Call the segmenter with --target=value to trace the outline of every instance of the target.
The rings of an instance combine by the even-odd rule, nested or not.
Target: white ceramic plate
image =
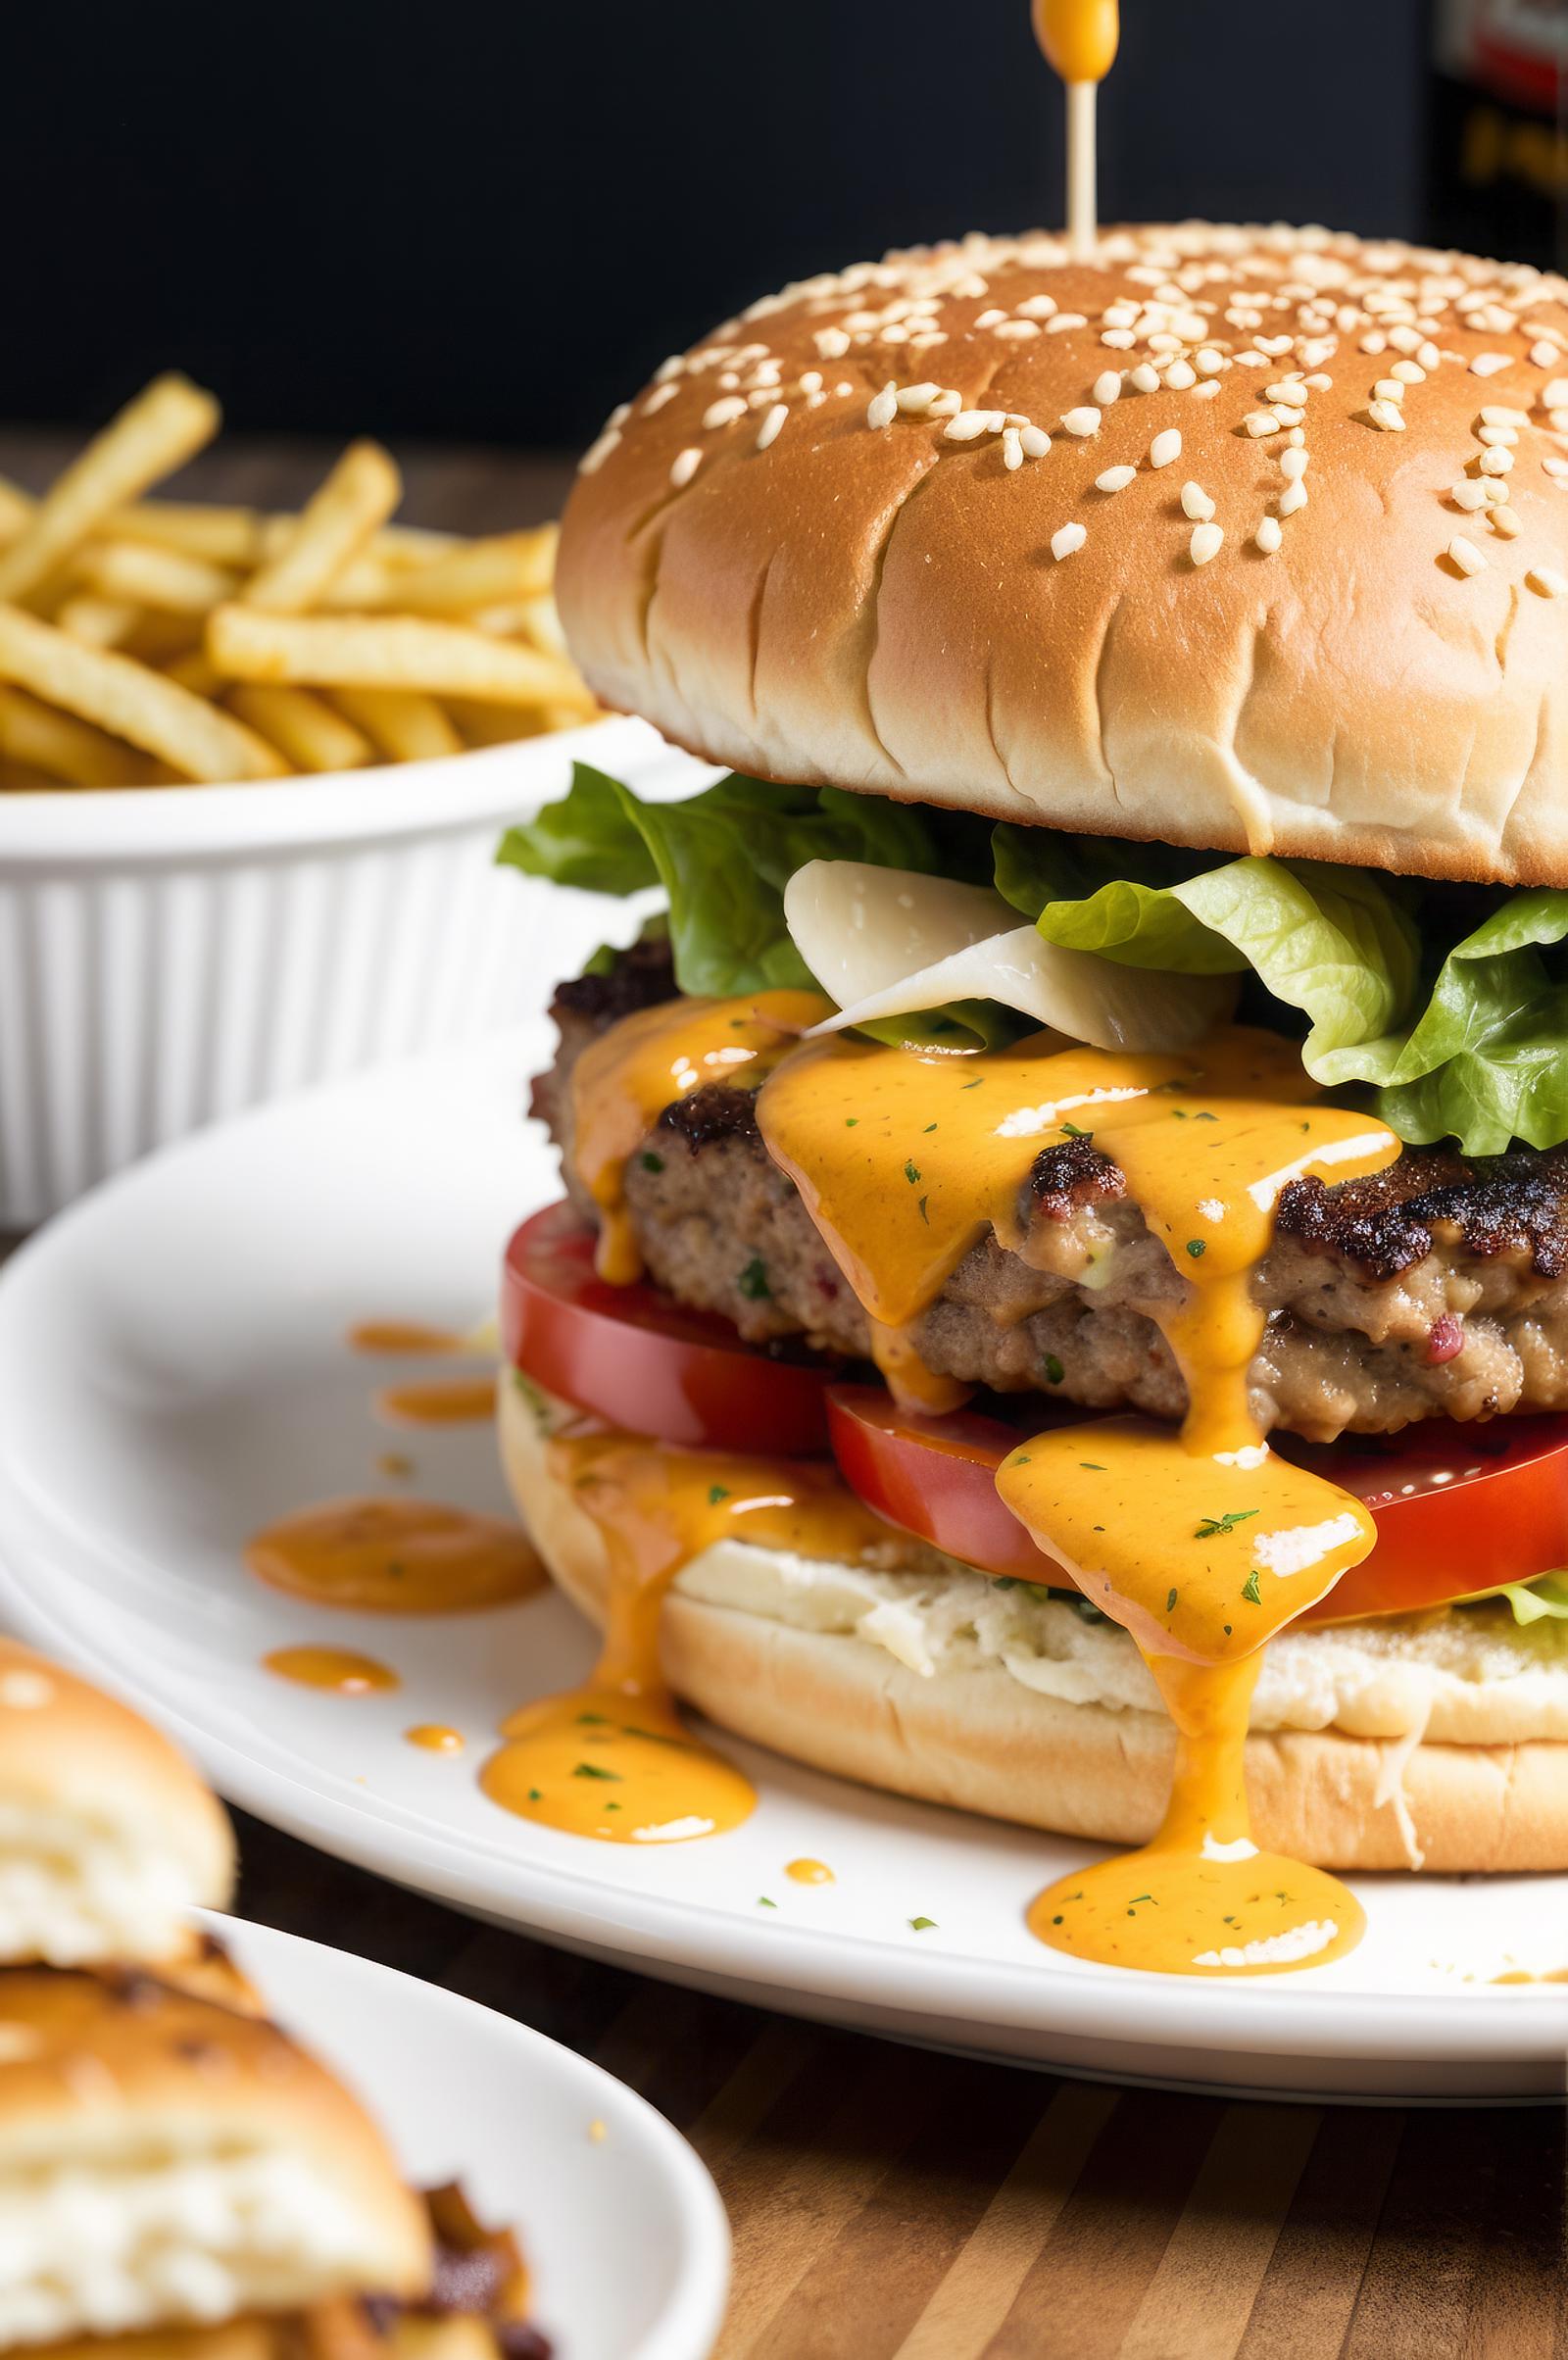
[[[374,1963],[261,1926],[212,1915],[207,1919],[265,1995],[270,2012],[363,2096],[386,2129],[410,2183],[429,2188],[460,2178],[485,2221],[516,2228],[534,2283],[533,2315],[564,2360],[708,2360],[721,2321],[728,2280],[729,2233],[716,2191],[695,2153],[657,2111],[592,2063],[505,2016]]]
[[[376,1485],[375,1458],[395,1440],[370,1417],[370,1388],[389,1374],[342,1348],[348,1325],[374,1315],[467,1325],[492,1303],[502,1242],[519,1216],[558,1192],[553,1156],[521,1115],[525,1077],[549,1053],[542,1028],[279,1102],[164,1154],[88,1199],[23,1251],[0,1278],[0,1613],[158,1712],[239,1803],[328,1849],[480,1912],[679,1980],[881,2032],[1078,2069],[1312,2093],[1519,2096],[1563,2090],[1568,1986],[1495,1988],[1491,1979],[1514,1965],[1539,1973],[1568,1965],[1568,1879],[1366,1881],[1370,1936],[1349,1958],[1325,1969],[1250,1983],[1135,1977],[1063,1959],[1031,1941],[1022,1910],[1042,1884],[1089,1855],[1085,1847],[869,1793],[724,1740],[756,1778],[762,1800],[750,1823],[721,1840],[645,1851],[582,1842],[514,1820],[483,1799],[473,1773],[507,1708],[581,1674],[591,1657],[587,1630],[555,1595],[475,1617],[400,1621],[317,1610],[259,1588],[240,1566],[246,1534],[293,1505]],[[402,1693],[346,1699],[289,1686],[259,1668],[267,1649],[311,1637],[368,1649],[402,1672]],[[415,1490],[479,1506],[505,1505],[487,1430],[416,1437]],[[446,1721],[469,1735],[462,1758],[419,1752],[402,1735],[418,1721]],[[830,1863],[834,1886],[802,1889],[782,1874],[803,1853]]]

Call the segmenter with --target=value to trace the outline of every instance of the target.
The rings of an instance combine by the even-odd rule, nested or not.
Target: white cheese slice
[[[918,1012],[959,1000],[988,998],[1073,1041],[1108,1050],[1156,1051],[1180,1048],[1201,1037],[1228,1012],[1236,991],[1232,978],[1159,974],[1047,944],[994,890],[860,862],[816,860],[797,871],[784,890],[785,914],[793,941],[824,991],[839,1003],[839,1012],[814,1029],[820,1033]]]

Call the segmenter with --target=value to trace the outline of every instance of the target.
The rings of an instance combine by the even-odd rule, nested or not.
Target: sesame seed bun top
[[[587,453],[564,521],[557,593],[573,653],[598,696],[708,758],[782,781],[823,782],[1037,823],[1226,851],[1319,857],[1423,875],[1568,885],[1568,281],[1528,269],[1309,230],[1183,224],[1107,232],[1094,267],[1073,265],[1058,237],[972,238],[809,280],[762,302],[662,369]]]

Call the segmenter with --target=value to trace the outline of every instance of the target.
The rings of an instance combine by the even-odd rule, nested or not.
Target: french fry
[[[543,734],[549,725],[545,716],[549,709],[541,703],[524,706],[484,703],[466,699],[451,699],[447,709],[460,731],[463,743],[474,747],[494,746]]]
[[[219,670],[237,678],[339,687],[405,688],[506,704],[569,703],[585,694],[572,667],[553,656],[451,623],[405,616],[298,617],[264,615],[238,604],[216,609],[207,625],[207,650]]]
[[[151,767],[123,744],[69,714],[51,709],[18,688],[0,688],[0,754],[55,782],[87,789],[115,788],[146,783]]]
[[[0,476],[0,545],[14,541],[24,529],[33,516],[35,504],[31,497],[8,479]]]
[[[392,566],[402,567],[422,565],[465,545],[463,537],[449,532],[389,522],[380,527],[370,538],[367,553]],[[262,517],[259,562],[270,561],[283,554],[300,522],[296,514],[278,513]]]
[[[388,585],[381,603],[409,613],[448,614],[534,597],[551,586],[558,534],[554,524],[524,532],[474,541],[421,566],[400,571]]]
[[[157,757],[187,777],[208,783],[282,776],[286,766],[271,746],[238,720],[161,674],[114,651],[91,648],[16,608],[0,605],[0,679],[31,691],[35,696]]]
[[[402,497],[401,477],[391,457],[375,443],[362,442],[350,446],[302,513],[296,528],[280,552],[263,565],[240,593],[246,605],[277,615],[297,614],[314,605],[375,531],[386,522]]]
[[[201,698],[216,700],[223,695],[229,684],[214,665],[203,647],[197,647],[166,664],[162,668],[169,679]]]
[[[464,617],[472,626],[500,636],[520,638],[545,652],[566,658],[567,648],[553,597],[545,592],[535,597],[499,606],[480,609]]]
[[[180,375],[170,374],[156,380],[122,410],[117,418],[56,480],[20,534],[0,556],[0,602],[17,600],[32,590],[100,525],[104,517],[193,456],[216,432],[220,416],[217,402]]]
[[[306,689],[246,683],[231,688],[226,701],[231,711],[280,751],[297,771],[321,773],[360,767],[373,761],[375,750],[368,738],[329,703]]]
[[[138,503],[117,510],[105,519],[101,530],[106,540],[144,543],[172,549],[220,565],[248,569],[262,562],[268,519],[252,509],[159,501]],[[287,519],[291,529],[297,519]]]
[[[332,692],[336,706],[370,738],[378,751],[394,762],[416,762],[462,753],[464,740],[434,698],[416,691],[340,687]]]
[[[176,615],[201,615],[239,593],[242,577],[230,569],[177,550],[131,542],[111,542],[87,548],[77,563],[82,576],[101,596]]]
[[[72,597],[62,605],[54,618],[59,628],[84,643],[100,647],[118,647],[127,638],[138,620],[138,610],[133,604],[83,593]]]

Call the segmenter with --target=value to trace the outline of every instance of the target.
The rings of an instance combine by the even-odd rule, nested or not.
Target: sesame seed
[[[1532,363],[1541,368],[1548,368],[1554,365],[1559,356],[1558,347],[1544,338],[1531,347],[1529,356]]]
[[[1048,454],[1051,448],[1051,437],[1044,429],[1030,422],[1019,429],[1019,440],[1024,456],[1032,460],[1041,458]]]
[[[1110,467],[1096,478],[1097,488],[1107,494],[1118,492],[1134,480],[1137,470],[1134,467],[1122,465]]]
[[[1204,522],[1215,515],[1215,503],[1196,481],[1190,480],[1184,484],[1180,495],[1183,511],[1190,519]]]
[[[1165,370],[1164,383],[1169,389],[1186,391],[1197,383],[1196,371],[1185,359],[1178,359]]]
[[[1308,463],[1308,455],[1304,449],[1292,446],[1281,452],[1279,463],[1282,472],[1289,481],[1298,480],[1305,473]]]
[[[1139,392],[1150,393],[1159,389],[1160,381],[1158,373],[1150,363],[1141,363],[1130,371],[1129,383]]]
[[[1568,596],[1568,577],[1556,569],[1548,566],[1539,566],[1530,570],[1525,577],[1528,586],[1539,595],[1548,599],[1555,599]]]
[[[1464,536],[1456,535],[1447,544],[1446,555],[1455,568],[1467,576],[1473,576],[1486,568],[1488,561],[1480,550]]]
[[[896,395],[897,409],[902,414],[922,415],[928,413],[934,398],[943,390],[933,381],[923,381],[899,388]]]
[[[1279,430],[1278,420],[1272,410],[1252,412],[1244,420],[1245,431],[1254,439],[1260,439]]]
[[[1555,480],[1561,481],[1568,478],[1568,460],[1547,455],[1542,462],[1543,470]]]
[[[1074,408],[1062,415],[1060,422],[1065,431],[1077,437],[1086,437],[1096,432],[1102,422],[1102,414],[1099,408],[1087,405]]]
[[[1270,402],[1296,407],[1301,407],[1305,385],[1299,377],[1282,380],[1265,388],[1265,398]]]
[[[1132,349],[1136,341],[1133,331],[1127,328],[1114,326],[1103,329],[1100,339],[1102,346],[1109,349],[1124,351]]]
[[[1217,378],[1199,381],[1192,389],[1195,398],[1211,398],[1217,396],[1220,390],[1220,384]]]
[[[1279,499],[1278,508],[1281,516],[1293,516],[1307,505],[1308,494],[1304,481],[1298,479],[1288,482]]]
[[[622,438],[618,428],[609,425],[583,455],[579,463],[578,473],[591,474],[597,471],[604,462],[618,445]]]
[[[1046,333],[1051,334],[1082,327],[1088,324],[1084,315],[1073,313],[1057,313],[1046,323]]]
[[[1211,346],[1200,348],[1195,357],[1195,365],[1200,375],[1205,378],[1217,377],[1225,366],[1223,355]]]
[[[747,404],[743,396],[731,395],[720,399],[710,406],[704,415],[702,423],[705,430],[715,430],[735,421],[746,414]]]
[[[802,372],[799,382],[801,390],[808,395],[821,390],[822,384],[821,371],[810,369]]]
[[[669,481],[676,488],[684,488],[693,478],[702,463],[703,454],[699,447],[688,446],[678,453],[669,469]]]
[[[990,430],[994,414],[988,411],[962,411],[951,418],[945,429],[945,439],[956,442],[967,442]]]
[[[935,393],[926,407],[926,415],[933,417],[950,418],[959,415],[962,409],[962,396],[955,389],[948,388]]]
[[[765,450],[775,441],[789,414],[788,405],[780,401],[771,406],[763,418],[757,434],[755,447],[759,450]]]
[[[1429,373],[1438,368],[1442,357],[1437,345],[1429,340],[1418,345],[1414,357]]]
[[[1255,545],[1262,554],[1269,555],[1276,553],[1281,545],[1282,533],[1279,521],[1271,516],[1265,516],[1259,521],[1253,536]]]
[[[1054,314],[1057,308],[1054,298],[1046,293],[1039,293],[1023,300],[1015,308],[1018,316],[1036,320],[1048,319]]]
[[[1488,521],[1494,533],[1506,539],[1516,538],[1522,529],[1522,523],[1516,512],[1507,503],[1489,509]]]
[[[1486,425],[1476,430],[1478,440],[1483,446],[1491,448],[1512,448],[1517,445],[1519,438],[1517,429],[1510,426]]]
[[[1053,535],[1051,545],[1054,557],[1058,561],[1064,560],[1083,546],[1087,538],[1086,528],[1079,522],[1073,521],[1063,525]]]
[[[1543,406],[1548,409],[1568,405],[1568,376],[1552,378],[1542,388],[1540,398]]]
[[[1223,529],[1216,523],[1205,520],[1197,523],[1191,536],[1189,552],[1192,564],[1196,566],[1205,565],[1218,553],[1224,538]]]
[[[1468,512],[1476,513],[1488,505],[1486,485],[1474,479],[1461,479],[1450,486],[1447,496],[1452,504]]]
[[[1383,431],[1404,431],[1405,421],[1397,406],[1389,400],[1378,399],[1371,403],[1364,415],[1367,422]]]
[[[866,422],[869,427],[879,430],[891,426],[898,412],[897,388],[891,381],[869,403],[866,414]]]
[[[676,397],[679,389],[675,382],[667,381],[655,387],[643,405],[642,415],[646,417],[655,415]]]
[[[1397,404],[1402,404],[1405,388],[1402,381],[1390,377],[1378,379],[1373,389],[1375,396],[1380,399]]]
[[[1102,408],[1110,406],[1119,398],[1122,388],[1122,379],[1119,371],[1108,369],[1097,376],[1092,390],[1095,402]]]
[[[1528,426],[1530,421],[1528,413],[1522,410],[1498,405],[1488,405],[1479,412],[1478,423],[1482,427],[1508,427],[1519,428]]]
[[[1004,321],[1008,316],[1001,309],[992,307],[979,314],[971,324],[978,330],[994,328]]]
[[[1167,428],[1156,434],[1150,445],[1149,462],[1152,468],[1161,468],[1172,463],[1181,455],[1182,439],[1179,429]]]
[[[1508,354],[1493,352],[1483,352],[1472,359],[1469,366],[1472,373],[1485,378],[1497,373],[1510,366],[1512,357]]]
[[[1480,455],[1477,464],[1484,475],[1498,476],[1508,473],[1514,466],[1514,456],[1511,450],[1495,447],[1484,449]]]
[[[1390,372],[1391,376],[1405,385],[1414,385],[1425,381],[1428,371],[1416,361],[1406,357],[1394,364]]]

